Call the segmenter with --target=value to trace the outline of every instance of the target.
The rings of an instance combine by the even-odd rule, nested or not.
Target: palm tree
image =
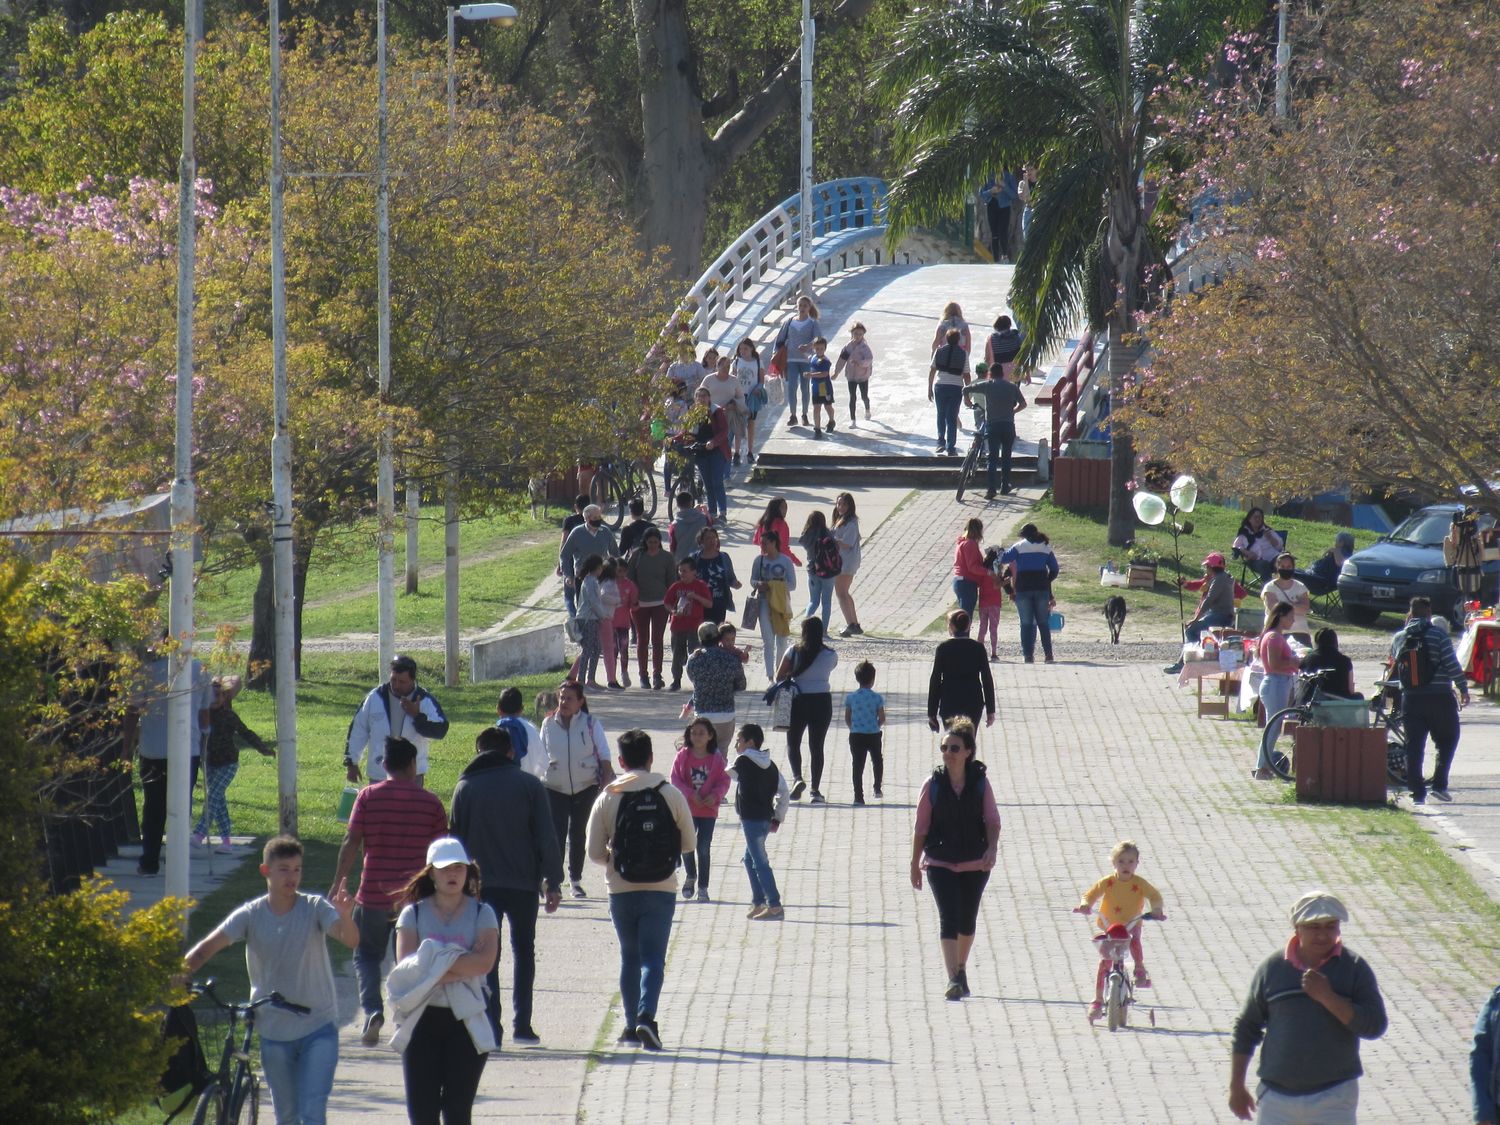
[[[1120,406],[1138,353],[1133,334],[1134,314],[1150,305],[1162,286],[1161,252],[1154,244],[1142,204],[1143,180],[1163,87],[1173,73],[1203,70],[1233,23],[1265,13],[1265,0],[998,0],[985,8],[944,7],[914,14],[904,25],[879,79],[895,111],[893,149],[900,171],[890,193],[892,239],[911,227],[949,216],[966,201],[979,169],[1038,168],[1030,233],[1016,264],[1010,301],[1027,336],[1021,362],[1036,362],[1084,313],[1092,327],[1107,329],[1111,405]],[[1131,539],[1134,519],[1126,486],[1134,474],[1134,449],[1127,425],[1111,412],[1112,459],[1108,541],[1119,546]]]

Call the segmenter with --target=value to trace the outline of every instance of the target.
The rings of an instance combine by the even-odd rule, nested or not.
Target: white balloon
[[[1160,496],[1147,491],[1139,490],[1133,494],[1132,503],[1138,518],[1145,524],[1154,526],[1163,523],[1167,514],[1167,504]]]
[[[1195,478],[1189,475],[1181,475],[1174,480],[1169,491],[1170,500],[1180,512],[1190,513],[1194,510],[1198,496],[1198,487]]]

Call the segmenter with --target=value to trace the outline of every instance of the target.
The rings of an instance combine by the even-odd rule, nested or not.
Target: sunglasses
[[[941,748],[944,751],[965,752],[968,748],[964,743],[955,741],[942,743]]]

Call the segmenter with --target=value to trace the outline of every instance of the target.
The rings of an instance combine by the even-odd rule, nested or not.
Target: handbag
[[[1063,631],[1065,623],[1065,618],[1064,614],[1056,610],[1049,612],[1048,622],[1049,630],[1054,633]]]
[[[776,347],[768,366],[769,373],[773,377],[779,377],[787,371],[787,350],[784,343]]]
[[[775,693],[772,703],[772,731],[786,731],[790,728],[793,699],[798,690],[795,680],[788,679],[773,686]]]
[[[765,385],[765,392],[769,403],[778,406],[783,405],[786,400],[786,387],[784,378],[774,374],[767,378]]]
[[[581,642],[581,626],[576,618],[569,618],[564,622],[565,634],[570,642],[577,644]]]
[[[741,622],[741,629],[748,631],[757,629],[759,625],[759,616],[761,600],[759,594],[752,594],[746,597]]]

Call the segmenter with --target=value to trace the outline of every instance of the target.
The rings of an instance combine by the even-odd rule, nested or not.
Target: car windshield
[[[1391,541],[1412,543],[1424,546],[1441,546],[1453,522],[1453,512],[1445,510],[1432,511],[1423,510],[1415,513],[1402,522],[1388,537]]]

